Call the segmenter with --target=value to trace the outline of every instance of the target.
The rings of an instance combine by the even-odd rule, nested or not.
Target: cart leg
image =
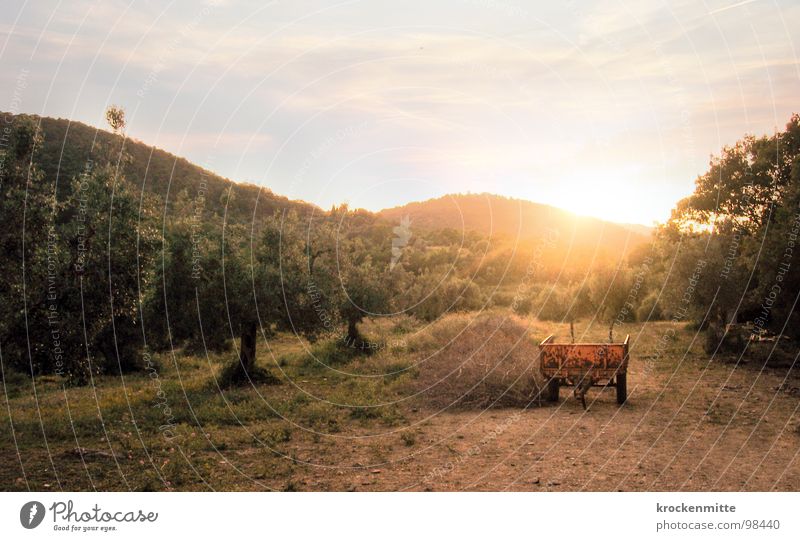
[[[586,394],[591,386],[593,385],[594,381],[593,377],[589,374],[587,374],[576,383],[574,391],[574,397],[580,401],[584,410],[587,410],[585,398]]]
[[[560,382],[557,378],[551,378],[547,384],[547,392],[546,397],[547,401],[554,402],[558,402],[559,398],[559,394]]]
[[[627,373],[621,373],[616,375],[616,389],[617,403],[621,405],[625,403],[627,399]]]

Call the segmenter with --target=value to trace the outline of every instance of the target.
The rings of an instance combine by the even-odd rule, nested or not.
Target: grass
[[[355,349],[330,341],[311,344],[283,334],[268,345],[259,344],[257,372],[271,376],[233,386],[225,377],[233,352],[205,355],[183,353],[154,355],[156,371],[119,377],[98,376],[92,386],[65,388],[57,376],[36,378],[36,396],[30,377],[10,372],[5,379],[6,392],[0,422],[3,464],[0,468],[0,486],[46,490],[61,487],[67,489],[177,490],[207,488],[209,484],[230,487],[231,466],[221,463],[220,453],[259,457],[249,468],[254,479],[271,479],[292,474],[284,463],[292,458],[291,444],[312,444],[331,435],[399,424],[405,418],[397,405],[380,405],[398,399],[396,382],[402,380],[409,365],[391,359],[389,347],[368,356]],[[291,479],[282,479],[280,485],[260,488],[292,488]],[[373,333],[382,323],[364,325]],[[85,465],[75,448],[84,449]],[[342,368],[365,377],[341,373]]]
[[[426,425],[414,425],[426,415],[426,403],[419,397],[409,398],[408,388],[426,374],[420,359],[465,340],[464,335],[475,324],[475,314],[454,314],[430,325],[406,317],[363,322],[362,330],[367,337],[383,337],[386,341],[369,356],[330,341],[311,344],[288,335],[279,335],[267,345],[259,343],[257,366],[282,382],[281,386],[259,383],[217,388],[220,374],[230,362],[232,352],[204,355],[178,353],[156,355],[157,372],[95,378],[94,386],[66,389],[57,377],[44,376],[32,381],[22,374],[6,373],[4,403],[0,409],[0,487],[5,489],[64,490],[104,490],[309,489],[298,484],[297,476],[318,467],[365,465],[415,450],[428,438]],[[617,337],[632,333],[633,355],[640,359],[639,368],[667,374],[686,350],[694,332],[669,322],[643,325],[626,324],[617,329]],[[535,342],[552,332],[561,340],[569,339],[569,325],[527,320],[526,356],[535,350]],[[592,327],[576,325],[576,339],[587,341],[605,339],[606,325]],[[717,405],[708,413],[708,423],[727,423],[732,412]],[[656,347],[667,328],[677,328],[676,338]],[[700,342],[689,349],[690,360],[704,359]]]

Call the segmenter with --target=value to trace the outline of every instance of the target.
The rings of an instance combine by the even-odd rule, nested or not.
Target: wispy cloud
[[[601,168],[603,178],[623,178],[632,184],[625,196],[647,202],[655,192],[659,199],[646,205],[622,203],[629,221],[649,222],[651,217],[666,217],[671,202],[687,192],[710,154],[747,131],[766,132],[781,124],[796,106],[800,70],[790,30],[800,24],[800,6],[787,2],[716,2],[709,8],[694,2],[574,2],[536,6],[510,0],[506,4],[462,1],[405,3],[402,12],[388,2],[316,1],[265,4],[260,2],[136,2],[110,33],[108,21],[116,21],[129,2],[21,3],[0,14],[0,37],[7,40],[0,77],[6,84],[20,68],[29,69],[32,83],[24,98],[28,110],[98,122],[106,99],[134,110],[131,134],[199,161],[216,148],[215,167],[227,176],[264,183],[278,191],[327,205],[349,192],[390,176],[428,179],[398,196],[407,200],[440,194],[466,184],[524,198],[558,197],[552,186],[570,186]],[[382,206],[382,197],[364,198],[365,206]],[[60,92],[49,96],[43,89],[53,81]],[[31,59],[31,43],[42,41]],[[734,16],[745,9],[749,17]]]

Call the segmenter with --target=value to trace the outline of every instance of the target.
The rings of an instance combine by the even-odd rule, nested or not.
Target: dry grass
[[[497,408],[480,415],[476,407],[506,391],[508,386],[474,389],[458,407],[431,412],[428,400],[447,405],[464,394],[459,388],[473,367],[468,365],[428,394],[418,394],[417,374],[429,382],[431,369],[455,369],[500,326],[501,330],[484,348],[498,353],[483,360],[498,373],[533,375],[525,362],[536,358],[536,343],[552,332],[558,341],[570,340],[568,324],[511,318],[506,313],[448,315],[432,325],[408,318],[364,321],[363,332],[381,345],[371,356],[359,356],[332,369],[306,359],[314,346],[287,334],[277,334],[267,346],[259,342],[259,365],[281,378],[284,384],[216,389],[213,378],[230,362],[231,354],[156,356],[158,379],[147,373],[96,377],[94,386],[64,389],[60,380],[51,376],[38,377],[35,396],[30,377],[7,372],[0,416],[0,489],[7,490],[343,490],[796,490],[800,483],[798,393],[800,378],[796,370],[766,368],[748,357],[738,364],[725,364],[703,352],[702,336],[680,322],[626,323],[615,330],[615,340],[630,334],[629,401],[623,408],[616,404],[613,391],[591,391],[589,398],[594,402],[587,413],[571,398],[562,399],[557,408]],[[604,341],[608,326],[582,321],[575,325],[575,341]],[[522,330],[527,329],[527,338],[511,349]],[[523,403],[529,403],[526,391],[520,386]],[[503,359],[510,348],[516,361]],[[565,455],[575,458],[565,467]]]
[[[534,341],[528,336],[529,326],[525,321],[507,313],[487,313],[476,316],[458,315],[448,316],[416,334],[412,340],[413,349],[421,353],[417,368],[418,376],[411,384],[424,402],[435,407],[455,406],[473,408],[504,407],[526,407],[539,404],[539,394],[544,385],[538,366],[538,349]]]

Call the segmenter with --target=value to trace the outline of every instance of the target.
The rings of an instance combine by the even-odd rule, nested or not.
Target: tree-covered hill
[[[249,223],[253,220],[253,211],[257,200],[257,218],[272,216],[276,210],[293,209],[304,215],[314,208],[311,204],[277,195],[268,189],[250,184],[233,182],[171,153],[132,139],[124,139],[125,158],[122,173],[132,190],[138,194],[144,189],[145,193],[157,196],[160,202],[159,213],[164,213],[163,202],[170,202],[168,214],[197,211],[196,201],[202,199],[203,214],[207,217],[210,212],[222,217],[227,202],[227,218],[228,222]],[[98,155],[110,149],[118,151],[123,140],[122,136],[75,121],[30,115],[22,115],[31,117],[39,124],[43,142],[34,158],[47,183],[57,182],[60,200],[65,196],[73,179],[86,169],[88,163],[98,161]],[[0,113],[2,125],[11,125],[7,113]],[[175,207],[192,202],[189,209]]]
[[[500,243],[522,246],[544,239],[558,237],[554,263],[560,267],[562,263],[571,266],[589,267],[592,261],[618,260],[639,246],[649,241],[649,230],[643,226],[633,227],[605,221],[596,218],[577,216],[565,210],[539,203],[484,193],[480,194],[457,194],[383,210],[378,215],[391,221],[397,221],[407,216],[412,228],[433,230],[447,228],[459,231],[473,231],[492,239],[494,246]]]

